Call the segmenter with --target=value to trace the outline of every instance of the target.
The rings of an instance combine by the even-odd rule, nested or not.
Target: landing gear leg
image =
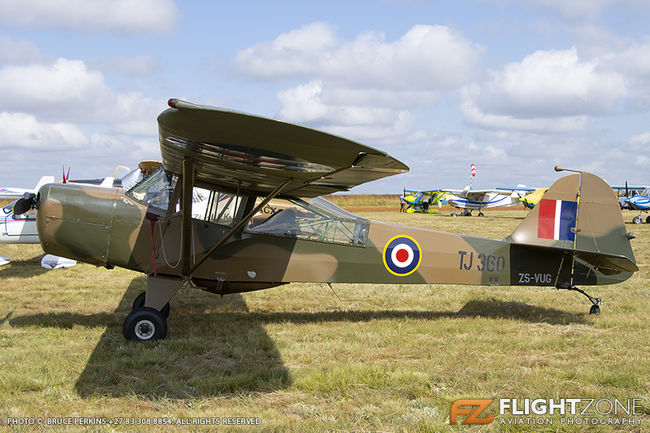
[[[589,314],[595,315],[599,315],[600,313],[601,298],[597,298],[591,296],[581,289],[567,285],[565,286],[558,286],[557,289],[564,289],[578,292],[582,294],[588,298],[592,303]]]
[[[140,294],[134,301],[132,311],[126,318],[123,325],[123,335],[128,340],[140,342],[148,341],[152,341],[165,338],[167,334],[167,325],[166,320],[170,310],[169,301],[177,292],[185,281],[179,278],[159,277],[149,277],[147,281],[147,288],[146,292]]]

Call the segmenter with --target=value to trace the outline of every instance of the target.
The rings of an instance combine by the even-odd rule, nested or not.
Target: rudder
[[[529,214],[509,238],[513,243],[525,245],[548,247],[565,251],[590,264],[603,273],[610,274],[638,271],[630,241],[631,237],[626,230],[616,195],[610,186],[598,176],[584,171],[561,178],[555,182],[544,195],[541,201]]]

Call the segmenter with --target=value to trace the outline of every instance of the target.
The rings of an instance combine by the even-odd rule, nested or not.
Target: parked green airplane
[[[606,183],[593,174],[578,172],[559,179],[516,230],[507,239],[495,240],[369,221],[342,210],[319,196],[349,189],[358,184],[407,171],[407,166],[381,151],[319,131],[274,120],[172,100],[158,118],[162,166],[127,191],[69,184],[47,184],[34,196],[23,199],[23,208],[37,207],[37,226],[41,244],[45,252],[111,268],[119,265],[148,275],[146,291],[137,297],[123,327],[125,339],[139,341],[155,340],[166,337],[169,301],[185,283],[219,294],[261,290],[293,282],[492,285],[511,286],[524,285],[549,286],[582,292],[593,302],[591,313],[599,313],[600,299],[589,296],[575,285],[614,284],[625,280],[638,270],[616,196]],[[209,197],[195,202],[197,188]]]

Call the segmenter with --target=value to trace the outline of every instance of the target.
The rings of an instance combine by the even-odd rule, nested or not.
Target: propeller
[[[25,193],[22,198],[16,201],[14,205],[12,210],[14,215],[19,215],[23,214],[27,212],[33,208],[37,208],[38,204],[38,198],[37,194],[33,193]]]

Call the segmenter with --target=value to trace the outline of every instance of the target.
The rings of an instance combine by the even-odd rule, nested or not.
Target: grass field
[[[44,431],[263,431],[274,432],[603,431],[650,431],[650,225],[626,225],[638,236],[633,242],[640,271],[620,285],[592,287],[587,291],[604,299],[601,316],[590,316],[588,299],[576,293],[536,287],[473,287],[437,285],[334,285],[335,295],[325,284],[293,284],[265,291],[220,297],[185,287],[172,301],[168,339],[156,343],[130,344],[122,338],[122,323],[135,296],[145,288],[143,275],[120,269],[108,270],[83,264],[67,269],[45,271],[38,266],[42,253],[38,245],[0,245],[0,255],[12,257],[12,262],[0,268],[0,421],[5,424],[8,417],[57,418],[91,417],[122,418],[122,425],[47,427]],[[641,399],[642,425],[620,427],[560,424],[560,416],[553,416],[554,425],[501,425],[498,418],[486,426],[449,426],[450,403],[465,398],[548,398]],[[486,217],[454,218],[444,215],[408,215],[395,212],[363,212],[365,218],[499,238],[511,233],[525,215],[525,211],[488,211]],[[153,426],[158,419],[204,422],[213,417],[255,417],[262,423],[255,426]],[[35,426],[4,426],[7,431],[33,431]],[[495,401],[486,413],[498,413]],[[627,212],[623,215],[628,223],[634,214]]]

